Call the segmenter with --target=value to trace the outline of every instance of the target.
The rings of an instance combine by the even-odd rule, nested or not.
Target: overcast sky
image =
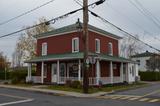
[[[134,5],[130,3],[129,0],[106,0],[106,2],[99,6],[94,7],[90,8],[90,9],[109,21],[116,25],[132,34],[138,34],[143,41],[159,49],[160,49],[160,41],[155,39],[154,37],[156,37],[160,39],[160,27],[160,23],[156,22],[156,24],[154,23],[141,13]],[[20,29],[24,26],[34,25],[32,24],[37,21],[39,18],[43,16],[49,19],[59,16],[76,9],[81,7],[73,0],[55,0],[55,1],[33,12],[4,25],[0,25],[0,36],[4,35],[9,33]],[[36,7],[50,0],[0,0],[0,23],[23,13]],[[0,51],[3,51],[5,55],[7,55],[10,59],[14,50],[17,39],[18,38],[20,34],[16,34],[14,35],[9,37],[3,38],[0,39]],[[153,15],[155,17],[160,20],[160,8],[159,3],[160,5],[160,0],[136,0],[139,1],[143,6],[143,7],[150,11]],[[80,18],[82,22],[82,11],[81,11],[62,20],[58,21],[54,24],[53,23],[53,27],[57,28],[63,26],[75,23],[77,20],[77,18]],[[103,29],[110,32],[117,33],[117,32],[114,28],[109,25],[106,24],[100,20],[90,15],[89,24],[90,24]],[[90,3],[97,1],[98,0],[89,0],[89,4]],[[130,0],[130,1],[135,2],[135,0]],[[124,36],[121,33],[120,36]]]

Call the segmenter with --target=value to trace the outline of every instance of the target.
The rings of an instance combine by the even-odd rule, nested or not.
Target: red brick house
[[[83,73],[82,69],[83,65],[82,66],[83,58],[83,47],[84,49],[83,40],[83,34],[79,26],[82,26],[78,23],[75,24],[67,26],[48,32],[35,36],[37,39],[37,57],[28,61],[26,61],[28,64],[28,76],[26,77],[26,81],[32,81],[35,83],[50,83],[65,84],[66,80],[77,80],[82,81],[83,79]],[[136,63],[130,60],[120,57],[119,56],[119,40],[122,38],[118,36],[110,33],[103,30],[90,25],[89,26],[89,58],[90,62],[89,75],[89,84],[92,85],[99,85],[100,80],[102,84],[106,84],[121,83],[125,81],[130,83],[135,81],[135,77],[138,76],[137,67]],[[31,73],[31,67],[33,63],[36,64],[36,76],[32,76]]]

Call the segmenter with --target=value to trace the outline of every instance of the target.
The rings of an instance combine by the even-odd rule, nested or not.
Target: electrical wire
[[[160,29],[160,27],[159,23],[158,23],[151,17],[152,16],[148,14],[150,13],[148,13],[143,9],[137,6],[132,0],[128,0],[138,11],[142,14],[149,20],[153,23]],[[137,2],[136,1],[136,3],[137,3]]]
[[[140,28],[145,32],[149,34],[147,36],[153,37],[154,39],[160,41],[160,39],[158,37],[154,36],[152,36],[153,34],[145,29],[143,29],[145,28],[135,22],[131,17],[129,17],[120,11],[116,10],[116,9],[109,5],[107,6],[109,7],[113,10],[119,14],[121,14],[121,16],[125,17],[127,19],[131,22],[135,24],[135,25]]]
[[[53,21],[53,24],[60,19],[62,19],[68,16],[68,15],[76,13],[78,11],[82,10],[83,8],[84,7],[77,9],[72,11],[60,16],[49,20],[45,22],[40,23],[26,28],[24,28],[20,30],[7,34],[0,36],[0,38],[2,38],[13,35],[14,34],[24,31],[28,29],[30,29],[36,27],[40,25],[46,24],[47,25],[51,24],[49,23]],[[98,5],[102,4],[105,0],[100,0],[98,1],[97,1],[88,5],[88,7],[92,6],[93,5]]]
[[[51,3],[56,0],[51,0],[43,4],[32,9],[21,14],[12,18],[0,23],[0,26],[6,24],[19,18],[32,12],[38,9]]]
[[[159,52],[160,52],[160,50],[147,43],[143,41],[131,34],[117,26],[113,24],[107,20],[103,18],[94,12],[90,10],[88,10],[91,14],[92,15],[95,17],[99,18],[100,19],[104,22],[111,25],[120,31],[124,33],[124,35],[127,35],[135,39],[136,40],[141,42],[145,45]]]

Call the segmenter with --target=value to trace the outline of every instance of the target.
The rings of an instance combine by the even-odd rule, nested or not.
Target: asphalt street
[[[134,100],[134,101],[128,100],[112,99],[102,98],[96,97],[98,98],[80,98],[64,96],[58,96],[49,94],[45,94],[36,92],[25,91],[12,89],[4,88],[0,88],[0,106],[4,106],[8,105],[13,106],[160,106],[160,101],[151,103],[150,102]],[[142,88],[136,90],[132,90],[120,92],[118,92],[115,94],[113,95],[133,95],[131,96],[140,94],[141,96],[147,94],[157,91],[158,92],[151,95],[149,95],[149,97],[156,96],[156,98],[160,98],[158,90],[160,89],[160,87],[158,84],[154,84],[148,87]],[[146,93],[144,93],[145,91],[143,90],[146,90]],[[151,89],[153,90],[150,90]],[[148,91],[149,90],[151,91]]]
[[[127,95],[135,95],[142,96],[146,95],[147,96],[147,94],[153,93],[153,96],[152,94],[147,97],[152,97],[151,96],[153,97],[154,96],[158,98],[160,98],[160,83],[158,82],[156,83],[151,84],[147,87],[142,88],[131,90],[121,92],[117,92],[116,94]]]

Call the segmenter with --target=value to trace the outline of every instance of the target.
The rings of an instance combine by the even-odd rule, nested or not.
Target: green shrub
[[[15,84],[18,83],[25,83],[26,77],[28,73],[27,68],[21,68],[10,72],[10,75],[11,83]],[[32,76],[36,75],[35,74],[35,71],[32,70]]]
[[[4,80],[5,78],[5,71],[0,71],[0,80]],[[10,72],[6,71],[6,79],[9,79],[9,73]]]
[[[81,82],[79,81],[72,81],[71,86],[73,88],[81,88]]]
[[[142,81],[160,81],[160,72],[154,72],[148,71],[146,72],[139,72],[140,78]]]
[[[65,86],[66,85],[67,87],[71,87],[72,81],[70,80],[66,80]]]

